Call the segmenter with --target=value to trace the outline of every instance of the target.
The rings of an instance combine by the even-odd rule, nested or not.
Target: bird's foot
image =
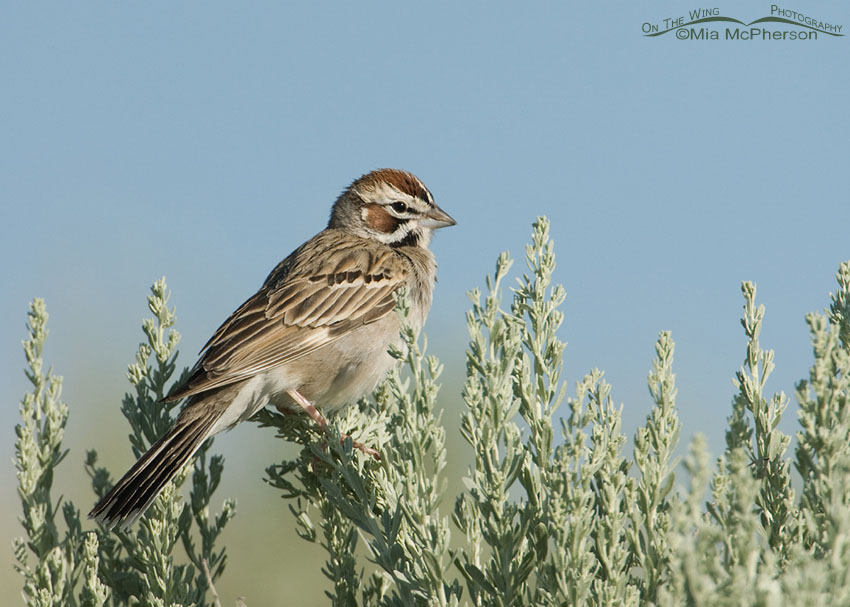
[[[291,390],[287,392],[293,400],[310,416],[325,433],[327,433],[327,421],[324,417],[315,407],[310,401],[296,390]],[[352,445],[365,454],[370,455],[378,461],[381,459],[380,452],[357,441],[352,438]],[[341,434],[341,442],[345,441],[349,436],[345,434]]]

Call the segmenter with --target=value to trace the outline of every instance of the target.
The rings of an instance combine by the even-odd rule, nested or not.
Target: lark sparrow
[[[384,168],[360,177],[344,190],[333,206],[327,228],[296,249],[271,272],[258,292],[241,305],[210,338],[186,381],[172,390],[165,400],[188,399],[172,428],[145,453],[88,514],[107,527],[127,527],[137,520],[166,485],[206,439],[251,417],[267,403],[284,410],[308,412],[322,427],[326,423],[319,410],[334,411],[373,391],[393,364],[387,346],[398,341],[400,328],[393,293],[406,288],[410,309],[409,320],[417,331],[422,327],[430,307],[437,266],[428,246],[434,229],[455,225],[455,221],[436,205],[430,191],[412,173]]]

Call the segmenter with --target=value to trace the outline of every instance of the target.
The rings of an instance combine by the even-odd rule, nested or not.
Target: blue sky
[[[775,349],[777,369],[767,388],[791,393],[812,362],[804,314],[826,307],[839,261],[850,259],[850,200],[848,196],[850,38],[821,35],[814,41],[708,41],[642,36],[641,25],[706,7],[679,3],[388,3],[119,3],[13,3],[0,23],[0,133],[0,253],[4,259],[0,319],[0,381],[4,454],[12,456],[16,405],[27,388],[21,351],[27,303],[34,295],[46,298],[51,316],[47,358],[65,378],[65,400],[73,407],[68,439],[74,449],[126,434],[119,408],[126,366],[138,344],[148,285],[164,274],[173,288],[185,365],[223,319],[259,286],[271,267],[325,225],[332,200],[352,179],[373,168],[391,166],[416,172],[459,225],[441,232],[432,245],[441,266],[434,306],[426,329],[432,350],[457,370],[462,368],[467,290],[481,284],[503,249],[521,258],[535,216],[549,216],[558,257],[556,280],[566,287],[567,376],[572,383],[592,367],[604,368],[631,434],[649,410],[646,379],[658,330],[673,330],[684,440],[702,430],[718,455],[733,392],[730,380],[745,357],[740,280],[754,280],[767,310],[762,346]],[[844,2],[780,6],[850,28],[850,5]],[[748,1],[719,5],[721,14],[749,22],[769,14],[771,3]],[[240,428],[222,444],[236,462],[256,429]],[[448,371],[444,399],[457,408],[460,371]],[[83,480],[80,449],[68,459],[69,477]],[[796,418],[790,410],[782,427],[793,432]],[[0,480],[12,482],[10,466]],[[800,29],[773,23],[771,29]]]

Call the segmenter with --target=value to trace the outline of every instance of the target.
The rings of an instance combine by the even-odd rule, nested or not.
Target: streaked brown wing
[[[327,229],[298,249],[272,272],[261,289],[234,312],[215,333],[206,345],[188,380],[169,394],[167,400],[174,400],[239,381],[310,353],[359,327],[377,320],[392,312],[395,305],[392,293],[404,284],[408,270],[403,258],[387,247],[377,250],[362,239]]]

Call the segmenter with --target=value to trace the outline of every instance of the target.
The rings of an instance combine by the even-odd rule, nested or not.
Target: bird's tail
[[[117,526],[122,529],[128,528],[142,515],[165,486],[194,454],[210,433],[219,415],[185,415],[186,409],[168,432],[145,452],[130,469],[92,509],[88,516],[110,529]]]

